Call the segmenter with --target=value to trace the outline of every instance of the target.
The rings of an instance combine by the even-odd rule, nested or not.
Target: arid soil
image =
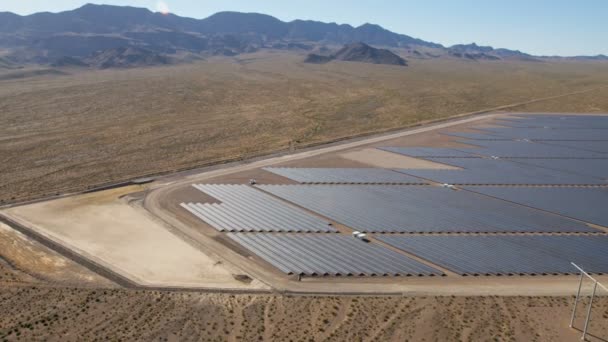
[[[17,284],[57,284],[63,286],[112,287],[116,285],[80,265],[62,256],[0,222],[0,287]]]
[[[94,341],[98,340],[127,341],[553,341],[574,341],[580,338],[580,332],[568,327],[572,303],[571,297],[306,297],[291,297],[271,295],[239,295],[99,289],[9,287],[0,290],[0,341]],[[590,331],[594,336],[605,337],[608,332],[608,300],[602,298],[595,301]],[[579,310],[575,327],[582,327],[583,310]],[[603,341],[592,337],[590,341]]]
[[[144,210],[121,199],[123,195],[141,190],[138,186],[132,186],[33,204],[9,209],[5,214],[54,241],[58,242],[76,252],[104,267],[110,269],[137,284],[149,286],[240,289],[257,289],[266,287],[257,281],[242,282],[234,278],[241,273],[226,267],[222,262],[211,258],[192,244],[171,233],[162,223],[155,220]]]
[[[0,166],[0,205],[88,188],[96,185],[230,160],[357,135],[399,128],[425,120],[439,119],[458,114],[483,110],[579,91],[591,90],[608,85],[608,69],[605,63],[494,63],[455,61],[413,61],[408,68],[345,62],[315,65],[301,63],[301,56],[281,53],[259,53],[233,58],[214,59],[189,65],[135,69],[81,72],[69,69],[50,74],[28,74],[24,78],[0,80],[0,153],[3,157]],[[516,110],[608,112],[608,88],[521,106]]]

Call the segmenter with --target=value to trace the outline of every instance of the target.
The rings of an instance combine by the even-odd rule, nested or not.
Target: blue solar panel
[[[378,239],[395,247],[462,275],[509,275],[530,274],[534,275],[553,274],[572,274],[578,271],[569,263],[574,262],[589,272],[599,274],[608,273],[608,236],[603,235],[595,236],[536,236],[532,235],[446,236],[415,236],[375,235]]]
[[[368,232],[401,232],[405,233],[426,232],[599,232],[583,224],[521,206],[465,191],[457,191],[445,188],[428,186],[336,185],[258,185],[260,189],[357,230]]]
[[[588,129],[571,129],[565,130],[561,129],[523,128],[484,128],[482,130],[493,136],[501,137],[503,139],[527,139],[533,141],[555,141],[608,141],[608,130]],[[493,140],[499,140],[498,138]]]
[[[556,146],[562,146],[567,148],[576,149],[582,151],[587,151],[599,153],[603,154],[603,158],[608,158],[608,141],[548,141],[544,143]]]
[[[521,141],[475,141],[475,145],[480,147],[469,152],[490,157],[493,156],[504,158],[591,158],[602,158],[606,157],[604,154],[576,149],[567,147],[535,142]]]
[[[521,159],[509,159],[509,161],[515,161],[519,163],[532,165],[545,168],[567,172],[584,176],[589,177],[606,180],[608,179],[608,159],[536,159],[525,158]]]
[[[426,158],[435,162],[463,168],[462,170],[440,169],[398,169],[399,172],[441,183],[456,184],[477,184],[512,185],[516,184],[525,185],[592,185],[597,184],[608,185],[604,180],[541,167],[515,162],[510,159],[458,158]],[[569,162],[576,164],[576,160],[564,159]]]
[[[561,187],[502,187],[480,186],[470,186],[465,189],[509,201],[544,210],[590,223],[602,226],[608,227],[608,189],[604,188],[583,188]]]

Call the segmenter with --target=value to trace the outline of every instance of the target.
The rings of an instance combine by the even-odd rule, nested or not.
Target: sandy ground
[[[581,331],[568,328],[572,304],[572,297],[406,297],[400,296],[362,297],[247,295],[210,294],[194,292],[170,292],[115,290],[79,290],[44,288],[0,288],[0,335],[0,339],[10,341],[92,341],[96,340],[125,341],[357,341],[365,342],[380,341],[486,341],[567,342],[580,340]],[[605,341],[608,333],[608,298],[599,298],[593,306],[589,341]],[[576,329],[582,328],[584,312],[580,309],[575,324]]]
[[[366,149],[357,150],[341,154],[342,157],[369,165],[369,167],[390,168],[424,169],[459,169],[455,167],[429,161],[389,152],[373,148],[364,148]]]
[[[46,283],[66,285],[108,287],[117,287],[114,283],[92,272],[80,265],[68,259],[32,240],[26,236],[4,224],[0,222],[0,260],[4,260],[5,273],[0,276],[0,282],[8,280],[29,283]]]
[[[164,226],[141,209],[130,205],[119,197],[125,194],[139,189],[136,186],[72,197],[9,209],[4,214],[71,248],[142,285],[155,286],[198,287],[248,289],[264,288],[257,280],[249,284],[235,280],[232,272],[219,262],[208,257],[198,249],[169,232]]]

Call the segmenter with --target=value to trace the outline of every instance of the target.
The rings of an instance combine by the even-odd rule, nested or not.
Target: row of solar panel
[[[222,202],[221,204],[213,203],[182,203],[181,206],[219,231],[225,231],[232,232],[236,231],[297,232],[337,232],[330,225],[330,223],[304,211],[246,185],[219,185],[201,184],[193,186],[203,192],[214,197]]]
[[[582,223],[527,208],[523,206],[466,191],[458,191],[446,188],[425,186],[354,185],[350,186],[332,185],[258,185],[260,189],[357,230],[367,232],[432,233],[487,232],[588,232],[593,233],[598,231]]]
[[[608,159],[608,141],[571,141],[549,142],[537,142],[518,140],[476,140],[470,148],[442,148],[420,147],[380,147],[380,149],[395,153],[417,158],[440,157],[478,158],[485,157],[514,158],[544,158],[595,159]]]
[[[284,273],[314,276],[402,276],[443,275],[443,272],[428,266],[404,255],[374,243],[367,243],[353,237],[345,235],[317,235],[230,233],[228,236]]]
[[[601,142],[608,140],[608,130],[587,130],[583,129],[559,130],[538,129],[518,128],[478,128],[476,132],[441,132],[445,135],[474,140],[501,140],[505,141],[514,140],[519,140],[550,143],[557,143],[561,141]]]
[[[418,256],[423,259],[462,275],[522,275],[569,274],[577,272],[569,263],[574,262],[589,272],[599,274],[608,273],[608,236],[516,236],[512,235],[474,236],[376,236],[379,240],[402,250]]]
[[[596,115],[592,116],[584,115],[515,115],[505,118],[501,118],[498,120],[501,125],[517,128],[535,128],[558,129],[562,130],[571,129],[608,129],[608,116],[600,116]]]
[[[462,168],[464,170],[444,169],[401,169],[397,171],[413,176],[431,180],[436,182],[461,185],[462,184],[505,185],[608,185],[608,159],[585,159],[581,160],[555,159],[497,159],[475,158],[442,158],[428,157],[427,160]]]
[[[378,240],[402,251],[409,253],[438,266],[461,275],[531,275],[572,274],[578,272],[570,263],[575,262],[590,273],[599,274],[608,273],[608,236],[546,236],[536,235],[516,236],[512,235],[464,236],[422,236],[374,235]],[[229,233],[229,237],[256,255],[285,273],[312,276],[399,276],[445,275],[443,272],[398,252],[391,250],[373,241],[367,243],[353,237],[342,235],[320,235],[240,233]]]
[[[301,183],[344,184],[427,184],[424,180],[387,169],[373,168],[276,168],[270,167],[263,170],[265,170]]]

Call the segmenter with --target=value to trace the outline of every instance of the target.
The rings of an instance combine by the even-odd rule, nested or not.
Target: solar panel
[[[370,232],[397,232],[406,233],[429,232],[599,232],[581,223],[514,204],[465,191],[459,191],[438,187],[423,186],[351,185],[347,186],[333,185],[257,185],[260,189],[322,215],[359,231]]]
[[[265,170],[290,179],[302,183],[351,184],[424,184],[427,183],[419,178],[410,176],[387,169],[373,168],[274,168],[271,167],[263,169]]]
[[[468,139],[473,140],[514,140],[511,138],[489,134],[492,132],[487,132],[488,134],[478,133],[472,132],[442,132],[442,134],[455,137]]]
[[[397,171],[441,183],[454,184],[460,185],[465,184],[524,185],[592,185],[599,184],[608,185],[605,181],[592,177],[587,177],[566,172],[529,165],[503,159],[465,158],[425,158],[431,161],[446,164],[463,168],[463,170],[437,169],[398,169]],[[575,164],[576,160],[564,159]]]
[[[456,236],[414,236],[376,235],[378,239],[388,244],[445,268],[462,275],[519,275],[572,274],[577,272],[570,263],[575,262],[589,272],[597,274],[608,273],[608,235],[592,236],[520,235]]]
[[[511,161],[515,161],[519,163],[527,164],[545,168],[563,171],[588,177],[592,177],[605,180],[608,179],[608,159],[535,159],[526,158],[522,159],[508,159]]]
[[[600,153],[585,151],[562,146],[558,146],[535,142],[521,141],[476,141],[475,145],[481,147],[473,150],[476,154],[490,157],[493,156],[504,158],[602,158],[607,157]]]
[[[503,139],[527,139],[533,141],[608,141],[608,131],[596,129],[570,129],[566,130],[558,129],[528,128],[483,128],[482,130],[496,136],[503,137]]]
[[[404,255],[374,243],[367,243],[348,235],[275,234],[229,233],[229,237],[250,251],[277,268],[284,273],[313,276],[423,276],[443,275],[442,272]]]
[[[576,129],[580,128],[589,129],[608,129],[608,116],[604,116],[562,115],[553,116],[541,115],[531,115],[523,116],[519,115],[506,118],[499,119],[498,123],[505,126],[528,128],[540,128],[563,129]]]
[[[443,148],[421,147],[379,147],[379,149],[395,153],[413,157],[479,157],[474,154],[476,152],[468,152],[462,149]]]
[[[548,141],[543,143],[558,146],[562,146],[568,148],[576,149],[582,151],[587,151],[599,153],[603,154],[602,158],[608,158],[608,141]]]
[[[330,225],[330,223],[303,210],[293,206],[251,187],[244,185],[222,185],[201,184],[193,186],[199,190],[222,201],[222,204],[212,203],[182,203],[181,206],[200,219],[212,226],[219,231],[256,231],[279,232],[337,232]]]
[[[608,227],[608,189],[604,188],[581,188],[547,187],[509,187],[469,186],[466,189],[498,198],[566,216],[590,223]]]

